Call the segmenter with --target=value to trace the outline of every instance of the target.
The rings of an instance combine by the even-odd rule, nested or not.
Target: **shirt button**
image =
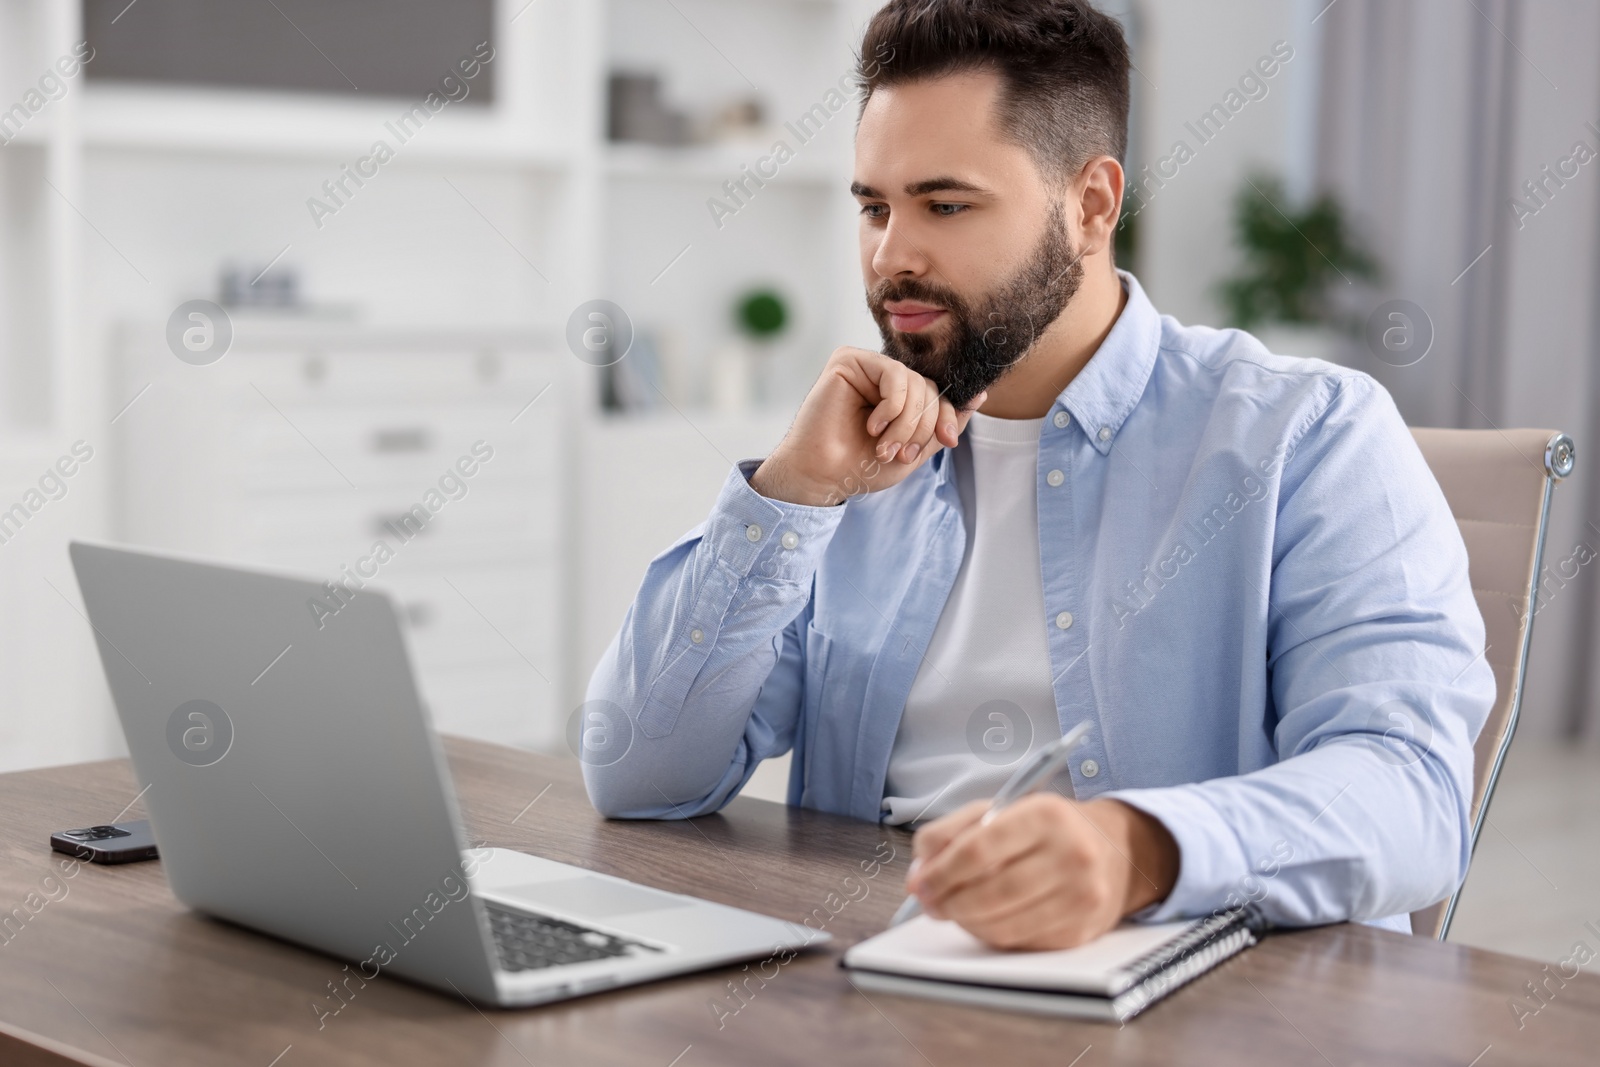
[[[691,641],[696,644],[701,644],[704,640],[704,634],[702,630],[697,627],[690,632]]]
[[[1064,474],[1060,469],[1055,469],[1048,472],[1046,479],[1048,484],[1052,487],[1058,487],[1064,483]]]
[[[1100,769],[1098,763],[1093,759],[1085,759],[1080,765],[1080,771],[1083,777],[1088,778],[1093,778],[1097,776]]]
[[[1054,415],[1053,422],[1056,428],[1066,428],[1070,423],[1070,416],[1068,412],[1064,411],[1059,411]]]
[[[1112,435],[1112,430],[1108,427],[1102,427],[1098,433],[1098,437],[1102,442],[1111,440]]]
[[[759,524],[751,524],[746,527],[746,536],[748,541],[753,542],[759,542],[763,535],[763,531]]]
[[[1055,621],[1058,628],[1064,630],[1069,628],[1073,625],[1074,619],[1073,615],[1069,612],[1063,611],[1056,616]]]
[[[783,548],[791,550],[797,547],[799,543],[798,535],[792,531],[786,531],[781,537],[780,542]]]

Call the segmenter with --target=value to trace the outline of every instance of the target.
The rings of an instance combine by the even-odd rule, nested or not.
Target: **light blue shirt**
[[[1160,819],[1181,848],[1181,871],[1170,896],[1138,917],[1157,922],[1253,900],[1278,925],[1307,925],[1354,919],[1409,931],[1408,912],[1449,896],[1467,872],[1474,741],[1496,696],[1462,541],[1442,493],[1386,391],[1368,376],[1319,361],[1275,356],[1245,332],[1185,326],[1156,312],[1133,276],[1121,274],[1128,302],[1103,345],[1047,412],[1039,446],[1036,489],[1047,640],[1060,725],[1094,724],[1070,771],[1078,798],[1114,797]],[[707,521],[654,559],[622,627],[594,672],[588,695],[609,754],[584,766],[595,807],[611,817],[674,818],[716,811],[738,792],[761,761],[793,749],[789,803],[877,821],[892,747],[909,690],[963,559],[965,528],[949,450],[940,452],[898,486],[823,509],[771,501],[748,486],[756,460],[733,469]]]

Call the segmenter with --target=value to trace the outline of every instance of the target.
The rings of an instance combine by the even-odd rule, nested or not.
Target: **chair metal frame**
[[[1543,459],[1545,478],[1535,540],[1535,551],[1527,601],[1528,621],[1521,636],[1513,694],[1504,734],[1488,770],[1483,798],[1474,817],[1470,831],[1470,855],[1475,855],[1477,843],[1519,720],[1534,625],[1539,604],[1539,593],[1550,507],[1555,484],[1571,474],[1575,465],[1576,451],[1572,437],[1558,431],[1547,442]],[[1465,879],[1448,898],[1437,939],[1444,942],[1447,938],[1464,884]]]

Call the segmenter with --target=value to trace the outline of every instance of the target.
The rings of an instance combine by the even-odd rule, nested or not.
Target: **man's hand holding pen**
[[[1066,949],[1089,941],[1114,928],[1123,918],[1167,897],[1180,873],[1177,843],[1158,820],[1117,800],[1074,801],[1048,791],[1018,799],[984,822],[991,802],[975,801],[917,830],[913,844],[914,857],[906,886],[930,917],[954,920],[971,934],[998,949]]]

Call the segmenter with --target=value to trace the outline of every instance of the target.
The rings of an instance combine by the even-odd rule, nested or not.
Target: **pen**
[[[1044,787],[1065,764],[1068,758],[1086,739],[1091,725],[1086,721],[1078,724],[1068,731],[1059,739],[1043,747],[1025,761],[998,792],[980,821],[980,826],[987,825],[1000,810],[1019,799]],[[887,925],[892,928],[921,913],[920,900],[914,895],[908,895]]]

